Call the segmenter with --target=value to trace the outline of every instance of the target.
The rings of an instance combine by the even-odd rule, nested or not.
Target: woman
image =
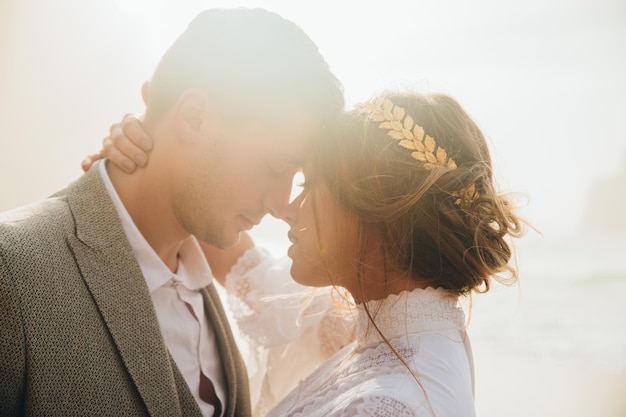
[[[306,287],[338,287],[346,289],[356,305],[356,319],[352,321],[343,314],[322,317],[311,327],[320,342],[310,349],[319,355],[323,346],[331,346],[332,354],[266,415],[272,416],[473,416],[473,363],[464,314],[458,303],[459,297],[488,290],[493,279],[508,283],[516,282],[516,270],[508,264],[513,253],[506,238],[521,236],[520,222],[509,201],[495,190],[489,149],[479,128],[454,99],[442,94],[387,93],[355,108],[345,116],[335,137],[328,136],[317,143],[306,170],[304,190],[281,216],[290,226],[291,277]],[[267,283],[258,278],[258,267],[265,262],[262,253],[254,250],[243,256],[228,277],[227,287],[248,307],[246,328],[267,347],[274,336],[284,337],[279,320],[271,321],[263,308],[277,308],[275,300],[260,298],[258,288],[267,288]],[[317,300],[296,311],[308,317],[320,317]],[[345,327],[334,344],[322,339],[331,337],[338,322]],[[325,305],[330,310],[341,311],[332,304]]]

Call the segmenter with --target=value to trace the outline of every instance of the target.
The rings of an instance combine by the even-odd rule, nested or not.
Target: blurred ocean
[[[472,341],[476,371],[476,414],[483,417],[518,417],[531,415],[537,417],[568,416],[626,417],[626,263],[626,234],[606,234],[542,240],[523,239],[518,250],[520,281],[517,287],[498,287],[486,294],[474,296],[471,322],[468,329]]]
[[[566,239],[549,241],[544,240],[522,241],[518,251],[520,278],[519,286],[514,288],[495,288],[493,292],[475,296],[472,320],[469,327],[473,342],[488,346],[496,351],[505,351],[543,361],[562,361],[572,359],[583,361],[586,365],[608,372],[626,375],[626,254],[626,235],[597,235],[572,237]]]

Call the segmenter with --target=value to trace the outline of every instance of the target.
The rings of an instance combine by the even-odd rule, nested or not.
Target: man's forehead
[[[290,108],[284,112],[278,117],[273,117],[265,122],[270,134],[270,142],[277,148],[277,152],[281,153],[285,156],[295,160],[302,161],[308,153],[315,137],[319,133],[321,126],[321,121],[313,113],[297,108]]]

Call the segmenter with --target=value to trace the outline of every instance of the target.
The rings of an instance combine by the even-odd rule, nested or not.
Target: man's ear
[[[216,131],[219,120],[215,106],[206,94],[196,89],[190,89],[183,92],[178,101],[176,113],[178,137],[185,141],[194,141],[203,140],[214,135]]]

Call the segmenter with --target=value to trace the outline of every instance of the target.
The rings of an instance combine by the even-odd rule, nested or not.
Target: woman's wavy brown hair
[[[457,169],[440,168],[427,169],[423,163],[411,157],[411,151],[404,148],[369,118],[371,105],[378,97],[346,114],[336,136],[320,141],[313,154],[314,176],[324,181],[334,197],[359,220],[359,252],[357,259],[359,265],[367,265],[364,248],[373,234],[380,239],[386,267],[404,271],[430,286],[442,288],[461,295],[474,291],[486,292],[492,279],[513,284],[517,279],[516,268],[509,263],[513,254],[508,238],[522,236],[521,221],[514,212],[511,201],[495,189],[490,152],[482,132],[455,99],[443,94],[386,93],[380,96],[400,107],[438,143],[457,164]],[[473,184],[479,196],[467,204],[456,204],[458,191]]]

